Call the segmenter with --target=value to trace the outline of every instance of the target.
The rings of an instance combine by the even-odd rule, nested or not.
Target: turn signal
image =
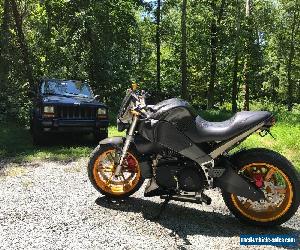
[[[132,89],[133,91],[137,90],[138,86],[138,84],[134,82],[133,84],[132,82]]]

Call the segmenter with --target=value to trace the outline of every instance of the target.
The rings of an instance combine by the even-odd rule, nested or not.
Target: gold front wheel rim
[[[231,194],[231,199],[234,205],[242,215],[252,220],[260,222],[268,222],[273,221],[283,216],[288,211],[292,204],[293,196],[293,191],[291,182],[287,176],[283,171],[276,167],[270,164],[262,163],[253,163],[242,167],[241,172],[246,174],[248,178],[253,178],[256,185],[261,184],[263,185],[261,187],[267,198],[266,201],[257,202],[257,201],[254,202],[248,199]]]
[[[114,161],[114,157],[116,153],[116,149],[111,149],[113,150],[108,150],[99,155],[94,164],[93,169],[93,176],[96,183],[99,188],[106,193],[118,196],[124,195],[132,191],[138,184],[140,180],[141,175],[139,163],[135,156],[129,152],[127,154],[124,160],[123,165],[121,176],[117,177],[114,177],[114,172],[116,165]]]

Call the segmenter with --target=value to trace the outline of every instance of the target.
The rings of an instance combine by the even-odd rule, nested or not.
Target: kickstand
[[[149,220],[154,221],[158,220],[163,212],[166,208],[167,205],[171,199],[171,195],[168,195],[167,198],[166,197],[163,203],[162,201],[162,205],[161,203],[160,208],[158,212],[155,216],[149,218]]]

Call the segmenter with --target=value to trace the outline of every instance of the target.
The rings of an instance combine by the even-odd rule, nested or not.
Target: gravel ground
[[[74,162],[65,163],[53,162],[40,162],[17,164],[0,162],[0,249],[240,249],[239,234],[264,233],[299,234],[300,222],[300,211],[288,222],[281,227],[274,229],[265,230],[242,225],[230,215],[218,191],[212,191],[208,193],[213,199],[212,205],[208,206],[204,205],[186,204],[172,201],[159,220],[153,221],[146,219],[158,212],[160,200],[159,198],[143,198],[143,188],[129,199],[118,203],[107,200],[94,189],[89,182],[86,171],[87,158]],[[263,247],[267,249],[276,249],[276,247]],[[254,249],[263,249],[258,247]]]

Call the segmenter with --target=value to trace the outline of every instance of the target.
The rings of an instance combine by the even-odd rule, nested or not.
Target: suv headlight
[[[46,117],[50,117],[48,118],[54,117],[54,107],[52,106],[44,106],[43,112],[43,116]]]
[[[97,114],[98,118],[106,118],[107,116],[107,109],[105,108],[98,108]]]
[[[45,106],[44,109],[44,113],[54,113],[54,107],[52,106]]]

